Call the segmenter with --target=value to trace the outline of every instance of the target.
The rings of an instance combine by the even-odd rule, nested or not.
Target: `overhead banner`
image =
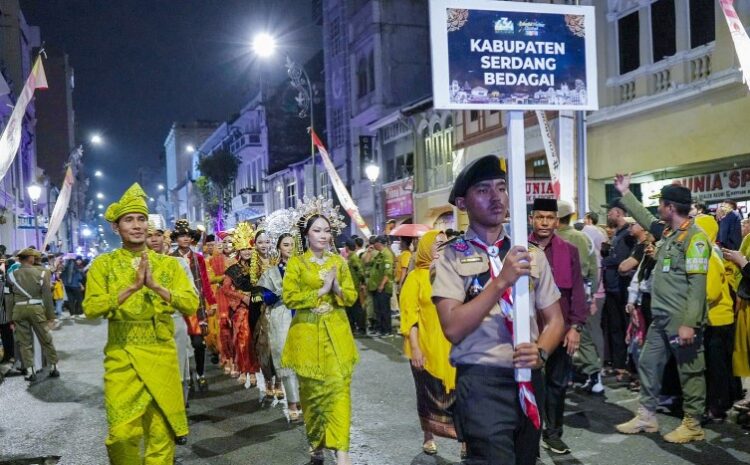
[[[728,198],[737,199],[743,199],[750,198],[750,167],[690,176],[641,183],[642,198],[646,206],[655,206],[659,205],[659,200],[650,197],[660,193],[662,186],[673,184],[678,184],[691,190],[693,200],[709,204],[721,202]]]
[[[47,89],[47,82],[46,77],[40,56],[38,57],[21,93],[16,102],[8,122],[0,138],[0,180],[4,178],[10,167],[16,155],[21,141],[23,120],[28,105],[36,89]]]
[[[449,109],[544,110],[598,110],[597,67],[595,49],[595,24],[594,7],[510,2],[500,2],[492,0],[430,0],[433,79],[435,107]]]
[[[311,136],[314,144],[317,148],[320,154],[327,172],[338,198],[344,209],[357,227],[365,237],[371,237],[371,232],[366,223],[359,213],[358,209],[346,187],[340,178],[337,171],[334,166],[326,149],[322,142],[311,127]]]
[[[58,231],[67,212],[72,192],[72,188],[75,181],[75,176],[73,175],[72,168],[68,166],[62,188],[56,202],[48,223],[48,230],[41,250],[45,250],[46,246],[53,240]]]
[[[720,5],[725,16],[740,64],[745,84],[750,88],[750,39],[733,6],[734,0],[719,0]]]

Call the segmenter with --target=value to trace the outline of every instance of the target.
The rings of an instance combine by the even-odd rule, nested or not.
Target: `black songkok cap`
[[[506,179],[506,172],[501,168],[499,156],[491,155],[487,155],[472,162],[465,167],[457,176],[452,189],[449,195],[449,203],[455,206],[455,198],[465,196],[468,189],[477,183],[488,180],[501,179]]]
[[[539,211],[558,212],[558,207],[557,200],[555,199],[539,198],[535,198],[533,204],[532,211]]]

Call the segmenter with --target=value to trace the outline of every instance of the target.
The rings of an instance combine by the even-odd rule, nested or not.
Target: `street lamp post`
[[[372,161],[370,161],[365,168],[365,173],[367,177],[371,183],[374,201],[374,214],[375,228],[376,234],[380,234],[380,219],[379,194],[376,188],[376,183],[379,177],[380,171],[380,167]]]
[[[287,73],[293,86],[298,92],[296,101],[300,110],[299,115],[300,118],[305,118],[309,115],[310,125],[309,129],[310,133],[310,144],[312,168],[313,186],[313,195],[317,197],[317,169],[315,161],[315,146],[312,139],[312,132],[314,128],[314,98],[313,87],[309,76],[303,67],[291,59],[287,53],[285,66],[287,69]],[[274,37],[266,33],[260,33],[253,39],[252,48],[255,54],[262,58],[267,58],[274,54],[277,47],[276,41]]]
[[[36,241],[36,248],[39,249],[40,245],[39,231],[38,222],[37,207],[37,203],[41,195],[42,187],[35,183],[31,183],[27,188],[27,192],[32,202],[32,210],[34,218],[34,225]]]

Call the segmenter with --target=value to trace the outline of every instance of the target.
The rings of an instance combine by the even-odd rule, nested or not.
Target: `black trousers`
[[[706,361],[706,405],[713,413],[722,414],[731,408],[736,395],[734,388],[737,382],[733,379],[732,358],[734,344],[735,324],[720,326],[706,326],[704,334],[704,345]]]
[[[190,335],[191,344],[194,350],[194,355],[196,366],[196,372],[198,376],[204,376],[206,346],[203,335]]]
[[[2,340],[2,344],[4,352],[3,358],[1,362],[6,362],[15,357],[15,349],[14,336],[13,331],[11,327],[11,323],[0,324],[0,339]]]
[[[84,296],[82,289],[79,287],[65,287],[66,292],[68,299],[68,305],[69,311],[71,315],[79,315],[83,314],[82,303]]]
[[[352,331],[354,332],[356,331],[365,332],[367,327],[366,324],[366,316],[363,308],[358,297],[353,305],[347,308],[347,314],[350,324]]]
[[[561,345],[550,355],[546,364],[544,374],[545,388],[544,431],[544,437],[549,438],[561,438],[563,433],[563,427],[564,407],[569,375],[572,365],[572,358],[566,353],[566,348]]]
[[[372,291],[374,310],[377,322],[377,328],[381,334],[391,334],[392,330],[390,300],[392,295],[384,292]]]
[[[454,415],[454,420],[459,441],[465,442],[467,447],[467,458],[462,463],[466,465],[535,465],[539,451],[539,444],[541,433],[523,413],[519,399],[518,386],[514,378],[514,370],[509,368],[501,368],[478,365],[458,365],[457,370],[456,401]],[[532,381],[539,410],[544,412],[544,389],[543,376],[540,370],[532,370]]]
[[[627,326],[628,322],[625,310],[626,300],[620,292],[613,292],[607,291],[604,304],[602,316],[602,327],[606,349],[610,356],[613,368],[618,369],[625,369],[627,360],[627,347],[625,341]]]

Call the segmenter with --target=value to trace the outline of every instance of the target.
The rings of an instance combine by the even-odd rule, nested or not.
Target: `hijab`
[[[436,240],[438,235],[442,234],[442,231],[436,230],[430,230],[421,237],[418,243],[415,262],[415,268],[420,269],[429,269],[432,263],[433,259],[432,247]]]

